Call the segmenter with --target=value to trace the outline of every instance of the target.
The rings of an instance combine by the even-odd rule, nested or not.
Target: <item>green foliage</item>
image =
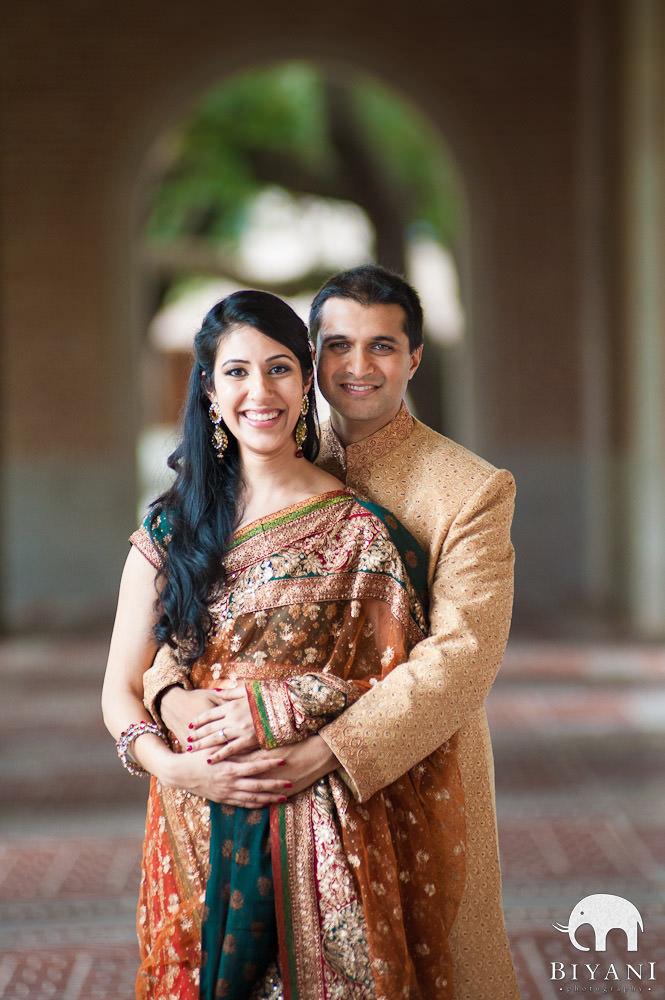
[[[242,230],[250,201],[269,183],[279,183],[296,194],[305,193],[344,197],[341,181],[336,194],[336,174],[340,167],[328,130],[325,78],[312,64],[296,62],[266,68],[236,77],[206,95],[174,138],[175,154],[170,169],[156,189],[146,233],[154,242],[165,243],[186,235],[203,236],[216,243],[231,245]],[[385,170],[404,193],[411,215],[408,224],[424,224],[445,244],[453,238],[456,226],[456,202],[452,170],[432,132],[413,108],[370,79],[358,78],[350,83],[351,106],[373,149],[377,169]],[[276,163],[281,164],[280,178],[270,177]],[[374,226],[380,226],[381,219],[372,219]]]
[[[206,94],[176,138],[176,154],[170,170],[155,192],[155,198],[147,229],[149,236],[163,242],[186,233],[204,234],[216,240],[232,240],[242,228],[247,203],[265,186],[255,167],[256,158],[265,150],[280,151],[285,148],[311,165],[323,167],[326,150],[321,83],[317,73],[305,64],[293,63],[240,76]]]
[[[458,196],[454,168],[432,128],[414,107],[372,79],[364,77],[359,79],[353,89],[353,100],[358,117],[383,161],[385,169],[402,189],[409,194],[412,215],[410,225],[425,228],[445,245],[452,244],[458,230]]]

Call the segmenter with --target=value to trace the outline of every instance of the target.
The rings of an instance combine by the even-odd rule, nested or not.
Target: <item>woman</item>
[[[138,923],[142,954],[136,996],[148,998],[279,998],[365,1000],[452,997],[451,963],[447,940],[464,884],[463,804],[453,742],[361,806],[355,803],[332,759],[307,789],[293,788],[279,776],[280,752],[238,752],[293,743],[316,731],[403,659],[426,631],[423,604],[424,561],[415,541],[384,511],[353,496],[338,481],[312,464],[317,448],[312,356],[304,325],[282,300],[263,292],[237,292],[212,308],[195,340],[196,358],[190,381],[183,442],[172,458],[177,478],[136,533],[123,575],[103,697],[105,720],[129,769],[152,773]],[[162,733],[143,708],[142,675],[156,655],[187,663],[194,688],[231,688],[219,720],[234,719],[233,733],[223,750],[210,757],[204,736],[194,736],[185,753]]]

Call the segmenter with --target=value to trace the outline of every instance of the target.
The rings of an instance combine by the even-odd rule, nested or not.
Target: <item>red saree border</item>
[[[324,1000],[323,959],[319,920],[319,907],[315,881],[315,866],[311,816],[311,788],[296,795],[285,804],[271,807],[270,827],[276,914],[284,1000]],[[297,894],[297,907],[291,896],[291,885]]]
[[[266,747],[269,749],[275,748],[277,744],[271,729],[268,713],[263,697],[261,689],[261,684],[256,681],[250,682],[251,692],[251,696],[249,700],[250,709],[257,732],[263,732],[265,739]]]
[[[285,807],[281,805],[271,807],[270,823],[275,903],[282,981],[284,1000],[298,1000],[298,992],[290,889],[288,875],[288,860],[286,840],[286,822]],[[287,957],[286,963],[282,960]]]

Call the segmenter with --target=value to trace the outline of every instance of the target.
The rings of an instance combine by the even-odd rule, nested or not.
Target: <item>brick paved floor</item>
[[[665,800],[663,782],[665,751],[665,649],[587,646],[515,641],[511,644],[502,673],[487,703],[494,740],[506,918],[523,1000],[550,1000],[567,994],[647,996],[654,1000],[665,999]],[[146,785],[121,771],[102,725],[98,704],[104,657],[104,642],[16,640],[0,645],[0,803],[0,999],[11,1000],[131,1000],[137,960],[134,919]],[[621,895],[637,904],[645,921],[638,952],[629,954],[621,931],[610,932],[607,953],[580,952],[551,923],[566,923],[572,907],[585,895],[599,892]],[[581,929],[579,942],[594,945]]]

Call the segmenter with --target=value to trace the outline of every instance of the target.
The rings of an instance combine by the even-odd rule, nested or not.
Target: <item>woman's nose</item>
[[[250,374],[247,387],[251,398],[256,401],[270,398],[274,389],[269,378],[263,371],[255,371]]]

